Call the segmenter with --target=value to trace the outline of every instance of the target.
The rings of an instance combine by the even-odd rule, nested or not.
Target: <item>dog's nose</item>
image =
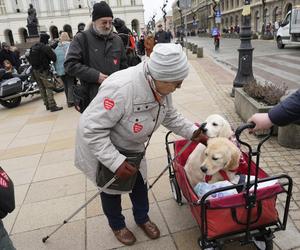
[[[201,166],[200,168],[203,173],[206,173],[208,169],[207,168],[206,166]]]
[[[207,131],[206,127],[207,123],[205,122],[203,123],[202,123],[200,127],[203,132],[206,132]]]

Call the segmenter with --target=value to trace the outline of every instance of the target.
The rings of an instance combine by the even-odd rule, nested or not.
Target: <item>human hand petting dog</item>
[[[203,123],[198,129],[194,131],[191,139],[192,141],[201,143],[205,145],[207,144],[208,136],[204,134],[203,125]]]
[[[115,173],[118,178],[123,179],[127,179],[131,176],[132,176],[137,172],[137,168],[133,166],[126,161],[124,161],[119,167],[116,171]]]

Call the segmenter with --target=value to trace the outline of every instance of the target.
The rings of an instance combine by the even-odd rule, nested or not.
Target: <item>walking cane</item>
[[[48,235],[46,237],[42,238],[42,242],[44,243],[56,232],[64,225],[69,222],[69,220],[75,216],[80,210],[86,206],[96,197],[103,191],[103,189],[107,188],[118,178],[116,175],[102,187],[100,188],[99,186],[98,190],[99,189],[97,193],[92,196],[88,201],[79,208],[71,215],[66,219],[63,222],[63,223],[54,230]]]
[[[148,190],[150,190],[153,186],[161,177],[168,169],[171,165],[190,145],[193,141],[188,141],[181,149],[178,153],[168,164],[158,176],[153,182],[150,186],[149,184]]]

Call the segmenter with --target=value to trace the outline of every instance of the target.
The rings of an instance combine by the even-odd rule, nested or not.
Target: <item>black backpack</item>
[[[45,45],[42,43],[35,43],[30,49],[29,55],[28,60],[29,58],[29,63],[32,65],[33,69],[41,69],[43,66],[43,62],[44,54],[42,49]]]
[[[7,214],[12,212],[15,208],[15,207],[14,186],[12,181],[3,169],[0,166],[0,219],[4,218]]]

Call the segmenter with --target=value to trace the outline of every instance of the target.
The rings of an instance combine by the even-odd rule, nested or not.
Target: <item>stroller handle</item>
[[[240,137],[241,133],[246,129],[251,129],[255,127],[256,125],[255,123],[251,122],[249,123],[243,124],[236,129],[235,135],[238,142],[248,147],[251,152],[251,146],[247,143],[241,140]],[[257,151],[260,151],[260,148],[265,141],[266,141],[272,136],[273,132],[273,126],[272,126],[269,131],[269,132],[265,137],[261,139],[257,147]]]

